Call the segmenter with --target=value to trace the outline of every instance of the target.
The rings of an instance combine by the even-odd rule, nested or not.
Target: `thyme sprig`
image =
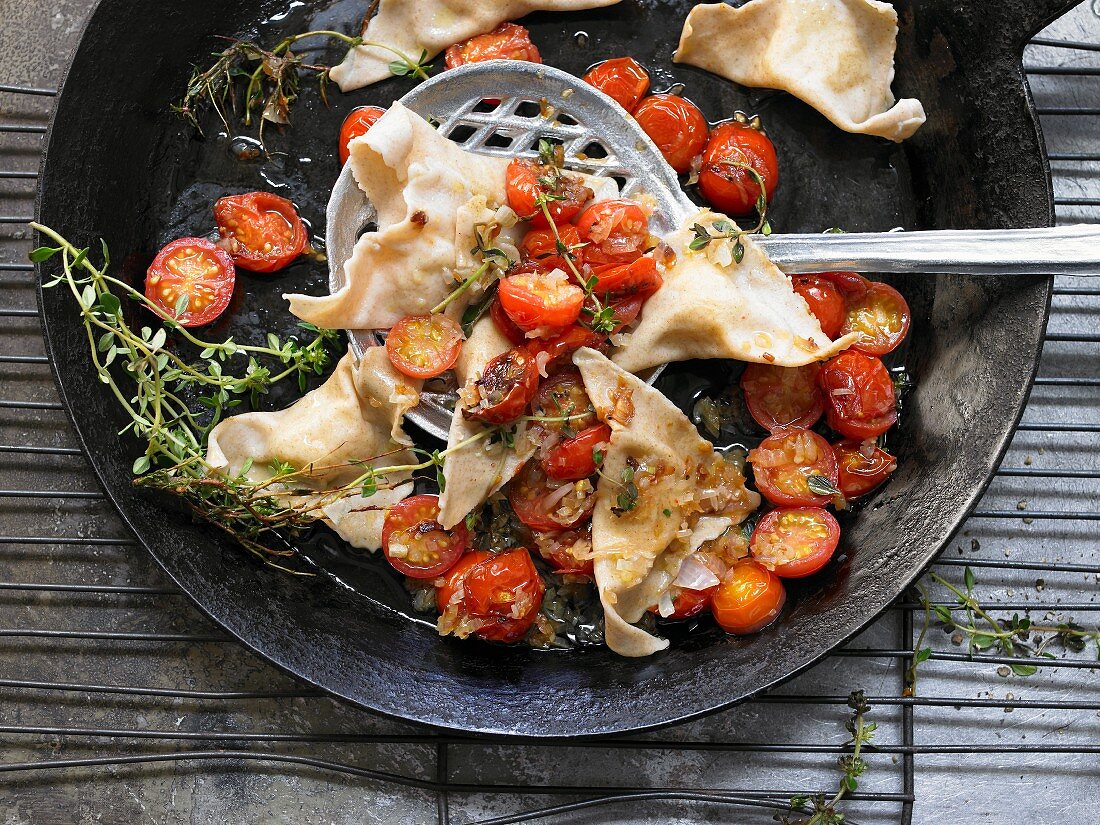
[[[747,234],[760,234],[767,236],[771,234],[772,228],[767,216],[767,200],[764,179],[756,169],[749,164],[735,161],[721,161],[713,166],[743,169],[754,178],[760,189],[760,193],[755,204],[755,210],[758,218],[756,224],[749,230],[743,230],[730,220],[719,220],[712,223],[710,228],[698,223],[693,226],[694,237],[689,244],[689,249],[695,251],[704,249],[716,240],[734,240],[733,257],[736,263],[740,264],[744,256],[743,236]],[[716,230],[717,234],[711,234],[711,229]]]

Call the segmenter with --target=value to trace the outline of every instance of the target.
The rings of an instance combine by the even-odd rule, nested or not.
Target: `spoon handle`
[[[993,230],[949,230],[873,233],[793,234],[754,238],[778,267],[788,273],[846,271],[903,274],[914,273],[945,273],[979,275],[1100,275],[1100,225],[1082,224],[1048,228]]]

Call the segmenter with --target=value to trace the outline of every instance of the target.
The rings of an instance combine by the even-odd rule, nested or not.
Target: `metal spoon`
[[[408,109],[439,122],[439,131],[474,152],[505,157],[536,156],[539,138],[549,138],[563,145],[566,168],[616,179],[624,196],[648,191],[658,201],[650,226],[658,236],[675,230],[699,208],[686,197],[676,176],[651,140],[618,104],[578,78],[553,67],[517,61],[490,61],[452,69],[419,85],[400,100]],[[881,273],[945,273],[981,275],[1090,274],[1100,273],[1100,224],[1050,228],[999,230],[942,230],[909,232],[775,235],[753,238],[779,267],[790,274],[838,270]],[[374,218],[374,211],[346,165],[334,187],[327,209],[326,247],[330,266],[330,287],[334,292],[344,284],[344,266],[363,227]],[[407,416],[426,431],[445,440],[453,406],[454,393],[423,393],[421,405]],[[378,341],[374,332],[349,330],[352,349],[358,354]]]

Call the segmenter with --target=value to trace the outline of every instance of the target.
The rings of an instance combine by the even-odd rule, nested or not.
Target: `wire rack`
[[[305,687],[254,657],[198,613],[127,534],[88,469],[55,394],[40,336],[25,225],[30,217],[40,144],[54,91],[41,85],[0,85],[0,489],[0,790],[10,821],[187,822],[253,821],[482,823],[551,822],[767,822],[793,794],[836,793],[849,690],[865,689],[879,729],[868,772],[843,807],[849,822],[957,821],[964,810],[988,822],[1059,821],[1064,807],[1100,803],[1100,706],[1096,649],[1035,660],[969,653],[959,639],[933,629],[916,696],[903,694],[926,609],[910,592],[853,642],[780,689],[707,719],[646,736],[538,744],[440,734],[372,716]],[[1036,389],[1008,456],[979,508],[933,569],[944,579],[961,584],[965,566],[977,573],[976,596],[987,611],[1096,626],[1100,575],[1100,416],[1100,288],[1085,279],[1059,281]],[[1029,46],[1026,60],[1048,140],[1061,222],[1096,222],[1100,205],[1100,11],[1082,5]],[[72,41],[89,3],[62,21]],[[925,581],[934,603],[954,606],[944,587]],[[24,50],[44,41],[50,30],[30,27]],[[1019,677],[1011,666],[1039,665],[1036,675]],[[39,76],[56,76],[56,68],[38,66]]]

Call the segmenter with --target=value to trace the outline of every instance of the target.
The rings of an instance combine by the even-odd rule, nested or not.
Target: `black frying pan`
[[[792,675],[852,635],[893,600],[939,551],[978,499],[1006,447],[1033,380],[1048,308],[1050,279],[938,278],[901,281],[915,315],[907,364],[916,383],[897,443],[900,471],[847,526],[840,562],[795,589],[782,621],[753,638],[732,638],[704,629],[677,639],[670,650],[646,660],[625,660],[604,649],[550,653],[439,638],[431,624],[408,617],[403,592],[377,561],[355,559],[326,537],[309,542],[312,558],[355,587],[342,587],[327,575],[302,580],[259,565],[221,534],[132,489],[130,469],[137,445],[113,435],[124,422],[95,376],[73,304],[60,290],[40,292],[45,334],[60,389],[91,462],[126,521],[171,576],[220,624],[266,658],[318,686],[378,712],[451,728],[532,736],[568,736],[637,730],[692,717],[730,704]],[[740,109],[763,114],[781,158],[783,179],[771,217],[778,231],[816,231],[832,225],[855,230],[1039,226],[1053,223],[1052,195],[1039,127],[1019,61],[1026,39],[1076,3],[1062,0],[900,0],[897,94],[921,98],[931,117],[914,138],[902,146],[840,132],[812,110],[786,95],[742,89],[694,69],[671,65],[670,58],[690,1],[626,0],[616,7],[570,15],[535,15],[525,20],[546,61],[577,74],[597,60],[629,53],[651,66],[660,83],[685,82],[690,96],[715,120]],[[294,126],[271,147],[289,153],[276,165],[245,165],[234,161],[212,123],[204,142],[169,112],[195,63],[206,64],[222,33],[258,38],[271,45],[285,32],[334,27],[352,32],[366,0],[306,4],[285,15],[287,0],[201,0],[172,4],[102,0],[88,24],[58,100],[41,177],[38,218],[84,244],[104,236],[127,276],[139,281],[153,253],[168,239],[211,229],[210,203],[225,192],[274,187],[294,199],[322,237],[323,206],[339,169],[334,154],[337,127],[348,108],[368,102],[386,105],[410,86],[397,78],[348,96],[335,93],[331,111],[309,90],[294,109]],[[243,276],[232,317],[209,334],[253,340],[294,329],[278,293],[291,290],[325,291],[324,266],[299,264],[277,278]],[[316,58],[333,63],[340,55],[329,51]]]

